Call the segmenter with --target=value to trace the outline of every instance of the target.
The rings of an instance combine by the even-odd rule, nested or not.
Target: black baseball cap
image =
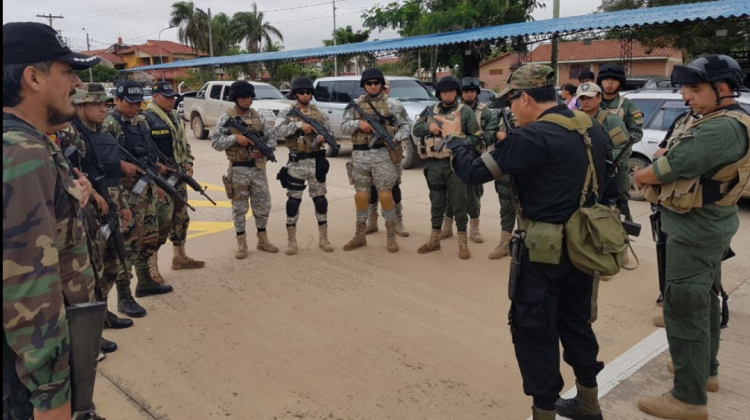
[[[50,26],[35,22],[11,22],[3,25],[3,64],[29,64],[53,60],[68,63],[76,70],[86,69],[99,63],[102,60],[98,57],[75,53],[67,46],[60,35]]]
[[[133,81],[124,81],[119,84],[116,89],[115,96],[120,99],[124,99],[131,103],[144,102],[144,90],[142,86],[138,83]]]
[[[179,96],[174,89],[174,87],[170,82],[161,81],[152,85],[152,94],[160,94],[167,97],[173,98]]]

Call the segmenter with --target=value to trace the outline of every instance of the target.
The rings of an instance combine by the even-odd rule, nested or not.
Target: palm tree
[[[172,9],[170,21],[170,26],[179,27],[178,36],[180,41],[188,44],[198,51],[209,51],[208,28],[208,15],[204,10],[195,7],[193,1],[180,1],[172,4]]]
[[[257,5],[253,3],[251,12],[239,12],[234,14],[232,18],[232,22],[236,32],[235,33],[237,40],[246,40],[247,50],[252,53],[260,52],[263,41],[272,46],[272,37],[276,37],[283,42],[283,35],[278,29],[267,22],[264,22],[264,13],[257,10]]]

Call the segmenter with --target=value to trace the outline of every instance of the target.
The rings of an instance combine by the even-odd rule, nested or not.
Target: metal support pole
[[[212,31],[212,24],[211,9],[209,8],[207,9],[208,19],[208,24],[209,46],[209,52],[210,58],[214,56],[213,38]]]
[[[335,46],[337,45],[336,34],[336,9],[335,0],[332,1],[333,7],[333,45]],[[334,60],[334,76],[338,76],[337,60],[337,56],[335,54],[333,58]]]
[[[551,54],[551,66],[555,73],[554,74],[553,82],[554,86],[558,85],[559,78],[558,71],[558,50],[559,36],[556,32],[555,34],[553,34]],[[554,0],[553,7],[553,18],[557,20],[560,16],[560,0]]]
[[[87,51],[91,51],[90,44],[90,40],[89,35],[85,28],[82,28],[86,34],[87,50]],[[93,83],[93,72],[92,67],[90,67],[88,68],[89,78],[89,82],[92,83]]]

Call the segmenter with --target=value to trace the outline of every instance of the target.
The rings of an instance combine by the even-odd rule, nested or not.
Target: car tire
[[[646,159],[642,157],[637,156],[633,156],[628,159],[629,169],[629,173],[631,177],[631,186],[629,194],[631,200],[638,201],[644,201],[645,199],[643,193],[635,188],[635,184],[632,180],[633,173],[637,170],[642,169],[651,165],[651,163]]]
[[[326,149],[326,157],[331,158],[337,157],[340,152],[340,147],[339,149],[335,149],[329,146]]]
[[[205,126],[200,116],[201,115],[196,115],[192,118],[191,125],[192,130],[195,137],[200,140],[204,140],[208,138],[208,130],[205,129]]]
[[[411,169],[416,167],[422,164],[423,161],[418,154],[414,140],[411,136],[408,140],[404,142],[403,149],[404,156],[401,164],[403,169]]]

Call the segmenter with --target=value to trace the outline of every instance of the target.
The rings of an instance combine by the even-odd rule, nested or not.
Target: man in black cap
[[[75,179],[71,176],[70,168],[56,144],[45,134],[72,120],[77,113],[70,97],[82,83],[74,72],[98,64],[98,58],[73,53],[51,27],[42,24],[14,22],[3,25],[3,353],[3,419],[14,420],[69,420],[71,416],[70,344],[65,306],[94,301],[94,279],[79,213],[82,204],[89,200],[90,185],[78,170]]]
[[[159,284],[151,276],[148,265],[149,258],[158,251],[159,226],[156,208],[157,200],[165,200],[165,193],[155,185],[153,181],[139,172],[133,164],[122,160],[121,165],[123,176],[121,181],[127,201],[133,214],[132,220],[124,232],[125,245],[129,264],[134,265],[137,279],[136,297],[142,297],[173,292],[172,286]],[[141,85],[133,81],[124,81],[117,86],[114,100],[115,106],[103,123],[103,130],[114,136],[123,147],[136,157],[146,156],[156,164],[156,152],[146,118],[140,111],[142,105],[144,92]],[[105,276],[115,276],[118,295],[118,311],[132,317],[144,317],[147,311],[135,301],[131,293],[130,286],[131,268],[127,266],[127,273],[105,271]],[[159,163],[163,175],[167,169]]]
[[[194,158],[191,153],[191,149],[186,137],[183,122],[175,108],[176,99],[179,95],[175,92],[172,83],[162,81],[155,83],[152,87],[152,101],[147,107],[144,113],[151,131],[151,137],[162,154],[181,167],[191,176],[193,175],[193,164]],[[194,260],[186,255],[185,244],[190,220],[187,207],[171,197],[167,197],[157,202],[157,213],[159,221],[159,247],[165,244],[168,238],[172,243],[173,249],[172,270],[193,269],[199,269],[205,266],[205,262]],[[152,278],[159,283],[163,284],[164,280],[158,270],[158,251],[149,259],[149,267]],[[182,197],[187,201],[187,185],[183,182],[178,182],[175,187]]]

